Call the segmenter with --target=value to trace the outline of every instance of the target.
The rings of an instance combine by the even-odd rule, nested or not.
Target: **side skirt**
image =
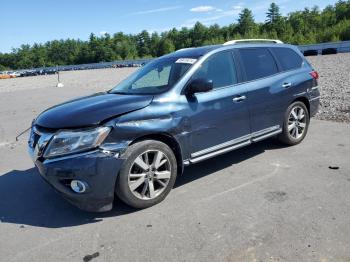
[[[282,128],[278,125],[279,126],[274,126],[266,129],[255,132],[249,135],[244,136],[224,143],[199,151],[191,154],[191,159],[183,161],[184,165],[188,165],[192,163],[197,163],[204,160],[211,158],[215,156],[223,154],[234,150],[251,144],[252,143],[260,141],[279,134],[282,132]]]

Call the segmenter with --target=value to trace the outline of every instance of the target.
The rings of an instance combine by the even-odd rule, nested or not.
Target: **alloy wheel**
[[[160,195],[166,188],[168,184],[171,177],[171,165],[169,160],[167,156],[162,151],[158,150],[148,150],[137,157],[132,164],[129,171],[129,175],[128,182],[129,188],[133,195],[140,199],[147,200],[153,199]]]
[[[288,120],[288,131],[290,136],[295,139],[298,139],[302,137],[304,133],[306,126],[306,116],[305,112],[303,108],[299,106],[294,106],[296,107],[293,107],[290,113]]]

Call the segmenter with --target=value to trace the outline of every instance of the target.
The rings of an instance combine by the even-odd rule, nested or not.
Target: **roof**
[[[181,49],[167,55],[165,57],[189,57],[197,58],[202,56],[211,51],[218,49],[230,49],[246,47],[250,48],[255,47],[291,47],[291,45],[287,44],[271,42],[265,41],[267,42],[258,43],[242,42],[244,41],[240,42],[235,42],[234,44],[218,45],[210,45],[201,47],[197,47],[187,48]]]
[[[177,57],[196,57],[196,58],[200,57],[213,50],[214,50],[224,46],[221,45],[211,45],[207,46],[199,47],[187,48],[181,49],[168,55],[168,56]]]

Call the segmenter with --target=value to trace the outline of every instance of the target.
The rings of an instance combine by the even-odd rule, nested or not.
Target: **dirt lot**
[[[48,107],[71,98],[108,89],[135,69],[108,69],[102,70],[67,72],[62,73],[63,88],[56,88],[55,76],[30,77],[18,79],[0,80],[0,261],[199,261],[350,261],[350,135],[350,124],[316,120],[312,120],[309,133],[304,142],[294,147],[282,147],[271,139],[189,167],[177,181],[176,186],[165,201],[158,205],[144,210],[134,210],[117,201],[112,212],[97,214],[82,212],[71,206],[53,191],[39,176],[26,152],[26,136],[14,144],[15,135],[26,128],[37,114]],[[339,101],[344,101],[344,108],[349,104],[349,93],[348,66],[344,65],[350,56],[340,55],[309,58],[321,75],[322,95],[332,94],[329,101],[322,100],[323,108],[319,118],[349,121],[348,114],[340,110]],[[329,70],[338,70],[339,74],[328,73]],[[334,63],[341,63],[333,69]]]

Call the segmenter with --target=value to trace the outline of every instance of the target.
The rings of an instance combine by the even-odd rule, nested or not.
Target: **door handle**
[[[237,103],[242,101],[246,99],[246,96],[242,95],[243,96],[237,96],[232,99],[233,101],[233,102]]]
[[[288,82],[290,83],[283,83],[282,86],[284,88],[290,88],[292,85],[292,83]]]

